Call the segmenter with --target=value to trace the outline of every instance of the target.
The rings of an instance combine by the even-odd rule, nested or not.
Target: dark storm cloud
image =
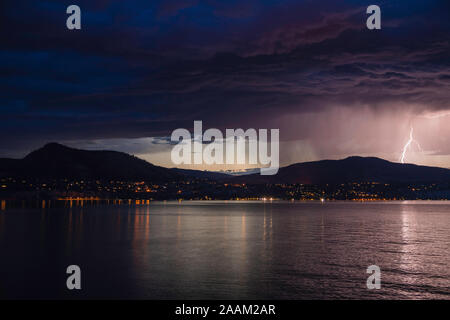
[[[169,135],[173,129],[181,127],[192,128],[193,120],[203,120],[207,127],[280,127],[285,115],[324,112],[330,108],[343,106],[357,110],[362,106],[377,110],[401,108],[417,113],[448,109],[450,94],[450,7],[446,1],[412,1],[401,3],[382,2],[382,31],[369,31],[365,27],[367,1],[200,1],[190,0],[168,1],[105,1],[77,1],[82,10],[82,31],[70,31],[65,28],[65,8],[72,3],[61,1],[2,1],[0,13],[0,84],[2,88],[0,95],[0,135],[9,137],[0,142],[0,154],[6,154],[51,140],[130,138]],[[286,128],[281,132],[283,140],[308,138],[308,128]]]

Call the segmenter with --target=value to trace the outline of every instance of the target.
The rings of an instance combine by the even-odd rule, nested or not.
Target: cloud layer
[[[425,143],[426,155],[416,161],[444,166],[450,153],[445,118],[433,119],[424,115],[434,115],[450,109],[450,6],[447,1],[413,1],[396,3],[382,2],[382,30],[370,31],[365,28],[367,1],[200,1],[190,0],[168,1],[77,1],[82,11],[82,31],[70,31],[65,28],[66,6],[70,4],[58,1],[8,1],[2,1],[0,13],[1,50],[0,55],[0,134],[7,138],[0,141],[0,156],[18,156],[46,141],[81,142],[144,138],[168,136],[176,127],[192,128],[194,120],[202,120],[206,126],[221,128],[280,128],[281,139],[288,145],[282,152],[285,164],[307,158],[340,157],[353,154],[378,155],[393,159],[407,137],[411,125],[418,126],[416,132]],[[126,145],[115,143],[116,149],[128,150]],[[440,155],[439,162],[433,162],[431,154]],[[144,147],[138,154],[152,153]],[[422,130],[431,126],[436,130]]]

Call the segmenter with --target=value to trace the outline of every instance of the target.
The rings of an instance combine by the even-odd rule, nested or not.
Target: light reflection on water
[[[73,200],[62,202],[54,201],[29,205],[5,203],[0,215],[0,246],[2,257],[0,271],[3,276],[0,288],[0,297],[68,298],[255,299],[373,299],[450,298],[449,250],[450,246],[450,203],[421,201],[413,202],[354,203],[350,202],[317,203],[313,202],[265,202],[223,201],[200,202],[94,201]],[[83,291],[69,293],[65,288],[65,268],[71,264],[79,264],[83,273]],[[373,264],[380,266],[382,273],[382,289],[374,291],[366,289],[366,268]]]

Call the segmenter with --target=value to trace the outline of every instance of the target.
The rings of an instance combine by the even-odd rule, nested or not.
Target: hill
[[[238,181],[250,184],[254,183],[289,184],[337,184],[353,182],[405,183],[444,183],[450,182],[450,170],[436,167],[421,166],[412,164],[403,164],[390,162],[379,158],[371,157],[350,157],[340,160],[326,160],[293,164],[279,169],[278,174],[273,176],[263,176],[256,174],[236,178]]]
[[[147,180],[145,181],[166,182],[184,180],[200,179],[215,180],[224,180],[231,177],[226,174],[206,171],[171,168],[171,169],[154,165],[146,161],[122,152],[112,151],[91,151],[72,148],[56,143],[50,143],[37,150],[32,152],[22,159],[14,159],[0,158],[0,177],[49,178],[57,178],[97,179],[110,180],[118,179],[132,181]]]
[[[22,159],[0,159],[0,176],[8,176],[34,178],[68,178],[91,179],[119,179],[130,180],[171,181],[181,179],[183,176],[166,168],[153,165],[146,161],[125,153],[113,151],[90,151],[75,149],[56,143],[50,143],[37,150],[32,152]]]

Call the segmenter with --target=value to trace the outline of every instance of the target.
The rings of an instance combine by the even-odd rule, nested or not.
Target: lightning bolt
[[[411,127],[410,132],[409,140],[407,142],[404,146],[403,148],[402,155],[400,159],[400,160],[402,164],[406,163],[404,162],[406,155],[407,152],[412,143],[415,143],[418,147],[421,152],[422,150],[422,149],[420,145],[413,137],[413,127]]]

